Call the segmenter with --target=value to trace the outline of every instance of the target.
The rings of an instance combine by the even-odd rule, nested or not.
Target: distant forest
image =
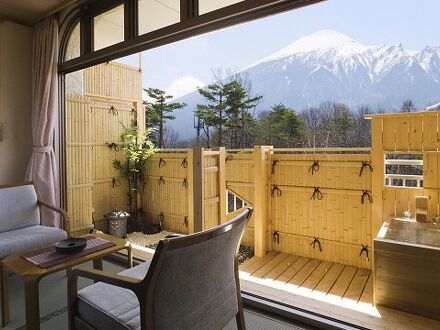
[[[256,108],[263,98],[263,96],[252,93],[252,85],[246,77],[236,74],[227,79],[220,80],[197,90],[205,102],[196,105],[194,129],[197,133],[197,137],[190,141],[181,141],[177,132],[166,128],[166,122],[175,119],[173,112],[184,108],[187,104],[171,102],[172,97],[162,90],[154,88],[145,89],[150,99],[144,101],[147,127],[152,130],[151,139],[160,148],[192,147],[196,146],[213,147],[223,146],[230,149],[251,148],[255,145],[271,145],[275,147],[304,147],[308,148],[333,147],[371,147],[371,132],[370,121],[363,118],[368,114],[384,112],[380,110],[373,111],[371,107],[367,105],[351,109],[345,104],[334,102],[326,102],[314,107],[310,107],[299,112],[281,103],[275,104],[266,110],[256,113]],[[413,112],[417,110],[413,102],[408,99],[400,106],[400,112]]]

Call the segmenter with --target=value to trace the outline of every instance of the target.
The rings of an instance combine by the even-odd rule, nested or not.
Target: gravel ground
[[[160,239],[164,238],[169,235],[174,234],[171,232],[165,230],[157,234],[147,235],[141,232],[134,232],[127,235],[126,239],[131,243],[150,248],[155,249]],[[254,256],[254,250],[250,247],[245,246],[240,244],[239,254],[238,258],[239,264],[243,263]]]
[[[254,252],[253,248],[247,246],[241,245],[240,246],[238,258],[239,264],[241,264],[250,259],[254,256]]]
[[[162,239],[169,235],[173,234],[174,233],[170,232],[164,230],[159,233],[150,235],[147,235],[141,232],[135,232],[128,234],[126,239],[131,243],[150,248],[155,248],[157,245],[160,239]]]

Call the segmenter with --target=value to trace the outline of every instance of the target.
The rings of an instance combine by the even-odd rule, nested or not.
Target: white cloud
[[[166,91],[166,95],[172,95],[175,99],[197,90],[197,87],[203,87],[204,83],[193,76],[185,76],[176,79],[172,81],[170,85],[166,87],[161,87],[162,90]],[[147,99],[147,95],[145,91],[143,91],[143,99]]]
[[[171,95],[175,98],[178,98],[194,91],[199,87],[203,87],[204,83],[193,76],[185,76],[176,79],[172,81],[170,85],[163,89],[168,93],[166,94]]]

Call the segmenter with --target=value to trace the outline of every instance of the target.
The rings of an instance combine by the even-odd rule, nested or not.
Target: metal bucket
[[[108,220],[108,231],[110,235],[122,238],[126,237],[127,233],[127,220],[129,216],[131,215],[126,212],[121,210],[116,209],[111,212],[103,216]]]

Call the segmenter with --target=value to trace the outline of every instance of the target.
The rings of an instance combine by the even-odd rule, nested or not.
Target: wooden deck
[[[440,329],[440,322],[434,320],[387,308],[373,306],[373,275],[370,270],[359,268],[293,255],[271,251],[261,258],[254,257],[240,266],[241,290],[248,292],[276,301],[341,320],[360,326],[372,329]]]
[[[262,258],[255,257],[247,261],[240,267],[241,273],[244,278],[258,280],[262,283],[270,285],[276,284],[277,288],[288,291],[294,289],[305,290],[325,296],[329,295],[338,297],[342,299],[347,299],[357,303],[360,302],[373,305],[373,278],[370,270],[364,269],[303,257],[283,253],[279,253],[272,251]]]
[[[240,266],[240,281],[242,290],[271,300],[280,302],[312,312],[324,315],[370,329],[409,329],[413,330],[440,329],[440,321],[438,321],[383,307],[373,306],[373,275],[369,270],[292,255],[271,251],[262,258],[252,258]],[[154,250],[147,248],[133,245],[133,257],[139,260],[150,260],[153,256]]]

